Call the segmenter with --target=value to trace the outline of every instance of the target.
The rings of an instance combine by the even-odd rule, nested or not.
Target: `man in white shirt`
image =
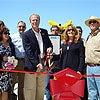
[[[25,50],[25,63],[24,70],[29,71],[37,72],[39,70],[37,69],[42,70],[44,67],[44,65],[43,61],[47,60],[46,59],[46,54],[48,53],[49,55],[52,51],[53,47],[51,42],[49,38],[47,30],[39,27],[40,21],[40,16],[37,14],[33,14],[30,16],[30,20],[31,28],[24,33],[22,37],[24,50]],[[45,79],[46,75],[40,74],[39,75],[35,74],[25,74],[24,83],[24,92],[25,100],[43,100],[45,92]]]
[[[12,35],[11,37],[12,41],[15,46],[15,50],[16,56],[18,60],[18,67],[17,65],[16,70],[24,70],[24,52],[25,54],[22,42],[22,35],[25,31],[26,30],[26,26],[25,22],[21,21],[19,21],[17,25],[17,27],[18,33]],[[23,90],[24,84],[24,74],[22,73],[14,73],[13,76],[12,85],[13,83],[13,89],[14,91],[14,86],[16,83],[17,81],[18,83],[18,100],[24,100]]]

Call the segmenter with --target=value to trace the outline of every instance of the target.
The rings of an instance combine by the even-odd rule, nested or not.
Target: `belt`
[[[24,58],[15,57],[19,60],[24,60]]]
[[[100,64],[95,64],[89,63],[88,65],[92,67],[95,66],[100,66]]]

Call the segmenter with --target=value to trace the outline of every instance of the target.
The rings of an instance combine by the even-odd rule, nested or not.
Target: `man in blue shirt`
[[[15,48],[16,56],[18,60],[18,67],[17,65],[16,70],[24,70],[24,52],[25,54],[22,42],[22,35],[25,31],[26,30],[26,26],[25,22],[21,21],[19,21],[17,27],[18,33],[14,34],[11,36],[13,44],[15,45]],[[24,74],[22,73],[14,73],[13,76],[13,81],[12,82],[13,86],[13,90],[14,90],[14,86],[16,83],[17,80],[18,84],[18,100],[24,100],[23,90],[24,82]]]

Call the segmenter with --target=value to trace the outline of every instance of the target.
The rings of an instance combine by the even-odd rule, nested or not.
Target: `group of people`
[[[31,27],[30,29],[26,31],[26,23],[22,21],[18,21],[17,27],[18,33],[16,34],[10,35],[9,29],[5,26],[4,22],[0,20],[0,68],[2,69],[6,69],[5,63],[8,61],[8,57],[10,56],[14,56],[18,60],[18,64],[15,70],[21,70],[35,72],[39,71],[42,72],[46,70],[47,74],[52,74],[64,69],[69,68],[77,72],[78,73],[83,75],[83,78],[86,82],[84,92],[84,97],[81,97],[81,100],[88,100],[88,92],[89,94],[90,100],[98,100],[99,97],[100,99],[100,77],[95,76],[100,74],[100,38],[100,28],[99,30],[100,24],[100,19],[95,16],[91,16],[88,20],[85,21],[85,23],[90,29],[90,33],[86,40],[82,38],[82,28],[79,26],[75,26],[72,24],[68,25],[64,31],[63,29],[63,38],[60,44],[61,44],[60,53],[59,55],[54,55],[53,52],[53,45],[49,37],[48,32],[47,30],[39,27],[40,21],[40,16],[37,14],[33,14],[29,17],[30,25],[31,23]],[[0,71],[0,100],[8,100],[9,91],[13,92],[14,86],[17,81],[18,83],[18,100],[43,100],[44,96],[45,92],[46,94],[47,100],[52,100],[52,97],[50,93],[50,84],[49,80],[54,77],[44,74],[16,73],[12,73],[4,71]],[[61,31],[57,25],[55,25],[50,28],[51,34],[55,35],[61,35]],[[49,66],[49,62],[47,62],[47,58],[48,59],[53,62],[53,67],[49,70],[43,67]],[[9,99],[12,100],[12,98]]]

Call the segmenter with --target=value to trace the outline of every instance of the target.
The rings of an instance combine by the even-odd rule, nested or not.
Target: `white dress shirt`
[[[33,30],[37,39],[39,45],[40,51],[40,57],[43,58],[44,57],[43,46],[43,42],[42,37],[40,31],[42,30],[40,30],[38,34],[37,32]]]

